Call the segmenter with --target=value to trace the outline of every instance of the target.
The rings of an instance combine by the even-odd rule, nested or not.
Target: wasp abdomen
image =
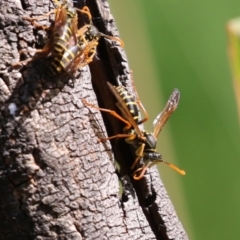
[[[131,114],[135,122],[138,124],[139,120],[139,111],[137,105],[137,104],[134,99],[132,95],[123,87],[122,86],[118,86],[117,88],[116,86],[116,89],[124,101],[129,110],[129,111]]]

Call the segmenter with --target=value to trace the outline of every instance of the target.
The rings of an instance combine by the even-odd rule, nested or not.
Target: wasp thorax
[[[147,150],[152,149],[150,150],[154,150],[156,149],[157,141],[155,137],[154,138],[153,134],[145,132],[144,133],[144,137],[146,138],[145,143],[146,144],[145,149]]]

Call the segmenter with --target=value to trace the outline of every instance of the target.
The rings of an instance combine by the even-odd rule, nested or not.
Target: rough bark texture
[[[99,136],[107,136],[105,125],[109,136],[122,131],[122,126],[117,119],[105,114],[103,123],[101,114],[97,110],[85,107],[80,99],[84,99],[105,108],[116,109],[114,98],[107,88],[106,82],[108,81],[115,85],[122,84],[132,91],[131,87],[130,72],[124,51],[115,43],[105,39],[100,39],[97,56],[92,64],[83,68],[75,74],[74,80],[67,79],[51,79],[44,73],[48,61],[41,59],[18,69],[11,68],[12,63],[20,60],[18,50],[27,46],[43,48],[46,33],[42,30],[36,30],[27,22],[23,20],[23,16],[34,16],[49,12],[53,7],[52,2],[48,0],[6,0],[0,2],[0,43],[1,47],[0,60],[0,190],[0,239],[145,239],[188,239],[157,172],[156,168],[152,168],[141,181],[133,181],[131,177],[130,166],[134,159],[129,146],[123,140],[102,143],[98,143]],[[88,4],[93,16],[94,23],[101,32],[111,35],[118,35],[108,4],[105,0],[79,0],[75,6],[79,8]],[[120,172],[116,174],[115,163],[115,157],[121,166]],[[119,177],[123,186],[123,194],[119,190]],[[49,21],[44,22],[49,25]]]

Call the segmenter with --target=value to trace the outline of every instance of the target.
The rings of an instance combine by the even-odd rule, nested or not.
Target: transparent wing
[[[124,118],[126,118],[126,120],[130,122],[130,123],[136,131],[137,132],[139,136],[141,136],[143,135],[137,124],[133,118],[127,107],[127,106],[122,98],[119,94],[118,92],[113,85],[108,82],[107,83],[110,89],[116,98],[118,102],[117,103],[118,108],[119,108],[122,113]]]
[[[153,135],[157,138],[160,132],[170,116],[176,109],[178,105],[180,98],[180,93],[178,89],[174,89],[174,90],[170,96],[167,103],[164,108],[162,112],[156,117],[153,123],[154,128],[153,133]]]
[[[77,69],[83,67],[91,62],[92,62],[94,55],[95,57],[96,51],[96,47],[98,43],[96,40],[93,40],[85,46],[81,46],[83,47],[81,49],[79,45],[75,45],[68,50],[72,52],[76,55],[74,57],[65,68],[65,71],[71,73],[75,72]],[[92,54],[89,56],[90,51]],[[75,49],[77,50],[74,50]]]
[[[54,23],[53,28],[53,32],[59,32],[60,37],[62,34],[63,28],[66,23],[67,19],[67,10],[68,9],[60,7],[62,8],[56,9]]]
[[[74,16],[72,20],[72,23],[71,28],[72,34],[69,43],[70,41],[69,45],[71,42],[71,45],[69,46],[76,44],[77,44],[77,36],[78,20],[77,16]]]

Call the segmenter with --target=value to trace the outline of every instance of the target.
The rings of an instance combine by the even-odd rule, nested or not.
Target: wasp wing
[[[170,96],[167,103],[164,108],[162,112],[156,117],[153,123],[154,126],[153,135],[157,138],[160,132],[170,116],[176,109],[178,105],[180,98],[180,93],[178,89],[174,89],[174,90]]]
[[[92,40],[91,42],[81,43],[82,44],[78,43],[67,50],[65,54],[69,54],[67,52],[71,52],[73,57],[72,58],[69,62],[69,64],[65,67],[65,71],[71,73],[75,72],[77,69],[83,67],[91,62],[96,53],[96,46],[98,45],[98,41],[96,40]]]
[[[55,18],[53,23],[50,28],[50,30],[51,34],[49,39],[42,50],[43,55],[47,55],[46,56],[53,51],[54,48],[53,47],[55,43],[55,37],[57,36],[60,38],[62,36],[64,29],[65,24],[66,26],[67,18],[67,9],[62,7],[55,9]]]
[[[75,9],[70,7],[65,7],[67,6],[62,5],[62,7],[56,10],[54,23],[53,30],[54,36],[56,33],[59,37],[66,36],[67,39],[70,39],[64,44],[71,46],[77,44],[77,28],[78,22],[77,13]]]
[[[130,122],[130,123],[138,134],[140,136],[142,136],[143,135],[141,130],[140,130],[138,125],[133,118],[126,104],[116,89],[111,83],[107,82],[108,86],[113,94],[116,98],[118,102],[117,103],[118,108],[119,108],[122,113],[124,118],[126,118],[126,120]]]

